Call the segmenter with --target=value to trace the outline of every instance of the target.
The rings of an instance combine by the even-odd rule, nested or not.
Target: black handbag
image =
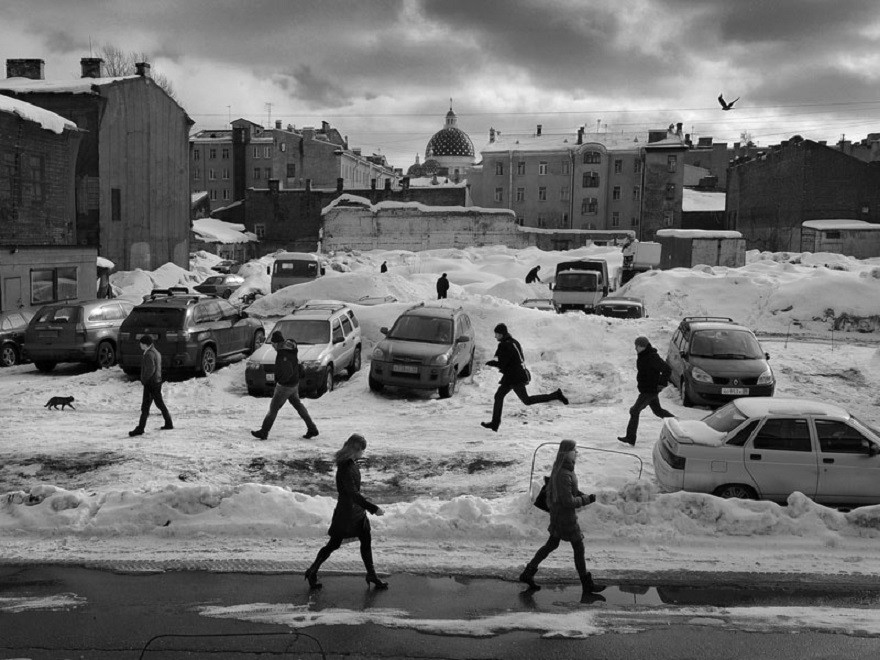
[[[547,502],[547,490],[549,481],[549,477],[544,476],[544,483],[539,492],[536,498],[533,502],[534,506],[546,512],[549,512],[549,506]]]

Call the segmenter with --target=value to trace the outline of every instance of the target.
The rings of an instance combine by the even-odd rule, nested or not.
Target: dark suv
[[[252,318],[225,300],[212,296],[155,294],[149,300],[135,307],[119,330],[119,362],[126,374],[133,376],[140,372],[142,353],[139,347],[139,338],[145,335],[150,335],[162,357],[163,371],[195,370],[199,374],[209,374],[215,370],[219,362],[250,354],[264,343],[265,333],[261,322]]]
[[[775,377],[768,363],[770,354],[765,353],[751,330],[725,317],[684,317],[671,340],[666,360],[671,369],[670,382],[679,389],[682,405],[687,406],[698,405],[717,406],[739,397],[773,396],[775,388]]]

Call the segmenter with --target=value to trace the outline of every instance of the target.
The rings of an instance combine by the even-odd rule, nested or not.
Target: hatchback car
[[[199,374],[211,374],[221,361],[229,361],[251,353],[260,347],[265,339],[265,332],[261,322],[226,301],[212,296],[155,294],[147,301],[137,306],[121,326],[119,334],[119,362],[126,374],[133,376],[140,372],[142,354],[138,340],[145,335],[151,336],[155,346],[161,355],[163,372],[194,370]]]
[[[682,406],[698,405],[717,406],[728,402],[735,398],[747,396],[773,396],[775,389],[775,376],[768,362],[770,357],[762,348],[751,330],[725,317],[685,317],[680,323],[670,342],[666,360],[671,369],[670,382],[679,390]]]
[[[209,295],[215,295],[223,298],[228,299],[234,291],[240,287],[244,282],[244,278],[235,274],[227,274],[223,275],[210,276],[200,284],[193,287],[197,292]]]
[[[22,361],[22,346],[27,326],[35,313],[26,309],[17,311],[9,311],[0,313],[0,367],[12,366]]]
[[[222,260],[210,268],[216,272],[226,274],[236,274],[241,267],[239,262],[232,260]]]
[[[377,345],[372,354],[369,382],[370,390],[380,391],[387,385],[418,389],[437,389],[441,398],[449,398],[455,391],[458,378],[470,375],[473,369],[475,346],[475,334],[470,318],[462,309],[421,303],[400,315],[390,330],[384,327],[379,331],[386,336]]]
[[[271,330],[280,332],[287,339],[293,339],[298,344],[298,357],[301,368],[299,389],[301,393],[319,396],[334,389],[335,377],[345,372],[350,376],[360,370],[362,345],[360,325],[353,311],[346,304],[336,301],[312,301],[298,308],[278,321]],[[252,395],[271,393],[275,385],[275,364],[276,352],[272,344],[264,344],[248,359],[245,375],[248,392]]]
[[[819,502],[834,504],[880,504],[880,432],[854,417],[843,408],[831,403],[801,399],[758,397],[737,399],[700,420],[683,421],[668,417],[653,450],[653,461],[657,479],[663,489],[710,493],[723,497],[758,498],[783,501],[796,490]]]
[[[608,317],[628,319],[639,318],[644,318],[648,316],[643,300],[637,297],[619,296],[607,297],[603,299],[595,306],[594,311],[597,314]]]
[[[118,353],[118,335],[121,325],[135,306],[126,300],[100,299],[83,302],[71,302],[48,305],[41,308],[31,320],[25,332],[23,350],[41,372],[50,372],[60,362],[80,362],[91,363],[100,368],[109,368],[116,364]]]

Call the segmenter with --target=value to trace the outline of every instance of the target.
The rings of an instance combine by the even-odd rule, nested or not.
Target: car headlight
[[[713,383],[713,378],[706,372],[700,368],[696,366],[692,368],[691,374],[692,378],[696,381],[706,383]]]
[[[449,360],[449,353],[443,353],[432,358],[429,362],[430,365],[440,366],[444,366],[448,364]]]
[[[773,384],[774,380],[772,371],[769,368],[765,371],[758,377],[757,382],[758,385],[768,385]]]
[[[312,371],[320,369],[321,362],[317,360],[305,360],[300,362],[304,370]]]
[[[381,348],[377,346],[372,353],[372,359],[377,360],[384,360],[385,357],[384,352]]]
[[[246,369],[249,370],[259,369],[260,367],[260,363],[256,361],[252,360],[247,360],[246,363]]]

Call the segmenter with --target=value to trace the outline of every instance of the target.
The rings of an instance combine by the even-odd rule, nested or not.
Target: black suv
[[[120,328],[119,337],[119,362],[126,374],[133,376],[140,372],[142,353],[139,347],[139,338],[145,335],[150,335],[162,357],[163,370],[173,371],[194,369],[197,374],[210,374],[216,369],[218,362],[250,354],[264,343],[265,333],[261,322],[252,318],[225,300],[212,296],[177,294],[154,293],[150,299],[134,308]]]

